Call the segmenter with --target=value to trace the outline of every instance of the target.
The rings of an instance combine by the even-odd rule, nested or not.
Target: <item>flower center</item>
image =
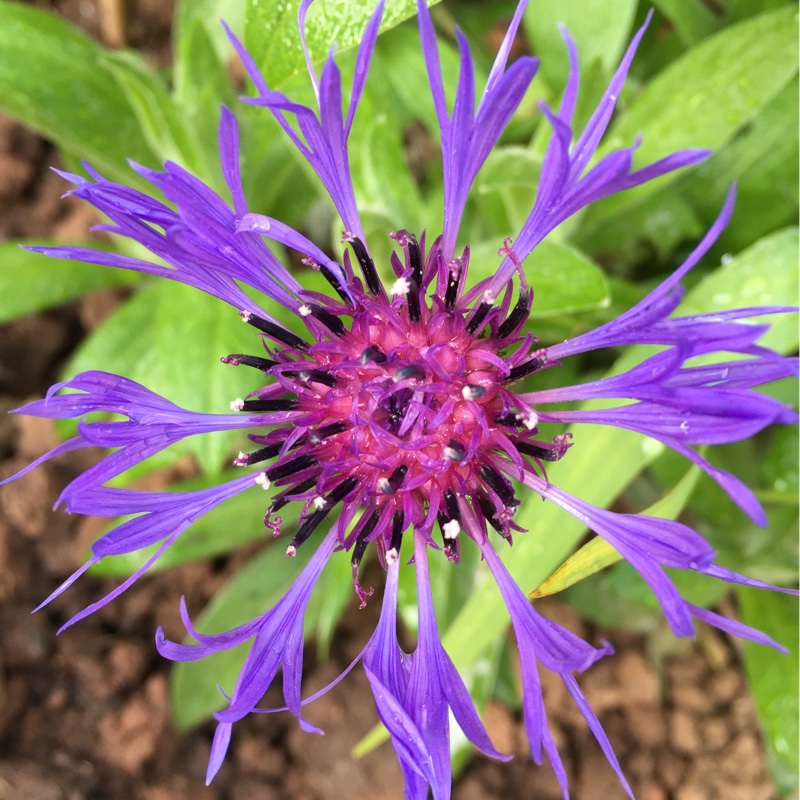
[[[413,236],[404,232],[392,235],[403,249],[405,263],[393,256],[396,281],[387,295],[366,249],[358,239],[348,238],[365,278],[366,288],[353,276],[347,256],[343,268],[347,292],[332,270],[311,262],[331,282],[341,300],[319,305],[319,294],[299,305],[298,312],[315,341],[313,345],[275,324],[246,313],[243,317],[268,337],[286,346],[263,358],[230,355],[224,361],[256,367],[276,381],[233,405],[236,410],[254,413],[253,424],[281,426],[265,435],[249,435],[263,449],[238,456],[237,465],[255,464],[278,456],[278,462],[261,473],[258,482],[286,486],[268,508],[267,523],[277,534],[281,520],[269,517],[293,499],[305,502],[306,515],[288,550],[291,555],[339,501],[349,508],[367,506],[356,528],[353,562],[356,566],[373,531],[382,532],[380,551],[387,559],[398,552],[400,534],[411,524],[427,532],[438,519],[447,556],[458,558],[457,537],[464,526],[483,531],[487,522],[508,537],[517,500],[507,474],[521,479],[525,456],[540,464],[560,458],[569,446],[565,438],[548,444],[531,439],[538,433],[538,415],[508,388],[515,381],[548,365],[544,351],[532,351],[533,337],[517,335],[530,311],[531,294],[521,285],[517,303],[511,305],[511,287],[500,301],[479,289],[462,298],[462,263],[445,264],[438,240],[426,255]]]

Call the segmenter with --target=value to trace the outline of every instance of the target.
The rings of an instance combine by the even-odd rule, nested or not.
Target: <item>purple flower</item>
[[[674,316],[683,292],[679,281],[707,252],[731,217],[733,191],[712,228],[681,267],[633,308],[597,329],[548,348],[523,331],[534,298],[523,271],[525,259],[550,231],[587,204],[706,158],[706,151],[683,150],[637,171],[631,165],[637,142],[592,163],[645,27],[639,30],[584,130],[572,130],[579,75],[576,48],[565,32],[572,71],[558,112],[541,107],[554,132],[544,160],[536,202],[515,241],[503,243],[495,275],[469,286],[469,247],[456,251],[467,196],[476,175],[524,96],[538,65],[530,56],[506,63],[526,2],[519,5],[476,106],[474,68],[467,41],[459,33],[460,74],[451,114],[445,98],[432,22],[422,0],[418,4],[421,40],[441,133],[444,176],[444,210],[439,237],[397,230],[391,263],[375,265],[361,223],[349,170],[347,142],[368,72],[383,9],[380,3],[363,36],[345,115],[338,69],[330,56],[318,77],[308,60],[319,109],[307,108],[268,88],[248,53],[231,37],[258,93],[245,101],[269,110],[318,175],[341,217],[347,249],[339,263],[281,221],[249,212],[240,179],[238,131],[234,115],[223,108],[219,132],[221,163],[234,208],[186,170],[170,162],[159,172],[133,165],[168,202],[107,180],[86,164],[90,179],[65,174],[75,185],[71,193],[87,200],[111,220],[101,228],[136,241],[158,258],[155,262],[77,247],[32,247],[38,252],[161,276],[196,287],[228,303],[258,332],[253,355],[229,354],[222,361],[252,368],[263,386],[231,403],[232,414],[203,414],[185,410],[122,377],[91,371],[64,383],[17,412],[59,419],[112,411],[124,421],[80,421],[77,435],[10,479],[56,455],[92,445],[116,450],[69,484],[59,498],[69,512],[112,517],[137,513],[94,543],[91,559],[47,599],[58,596],[90,565],[109,555],[158,546],[146,565],[106,597],[67,622],[65,628],[122,592],[196,519],[239,492],[279,486],[264,521],[278,536],[281,507],[301,503],[301,522],[285,552],[313,546],[315,553],[289,592],[272,610],[232,631],[211,635],[196,632],[182,607],[184,623],[197,644],[175,644],[157,632],[158,651],[174,661],[194,660],[248,641],[252,646],[214,737],[208,775],[210,781],[224,760],[234,722],[254,711],[282,667],[285,704],[306,731],[318,731],[303,718],[301,694],[303,619],[313,588],[328,560],[348,551],[357,595],[367,602],[357,577],[361,560],[371,542],[388,574],[380,622],[360,657],[405,776],[407,798],[450,797],[449,715],[484,754],[503,759],[490,742],[464,684],[440,642],[428,576],[428,548],[457,563],[462,545],[479,547],[506,603],[521,655],[525,725],[535,761],[546,751],[567,796],[565,772],[546,722],[538,665],[559,674],[629,794],[628,786],[597,718],[580,691],[575,675],[612,650],[607,643],[597,649],[537,613],[507,572],[488,529],[511,544],[518,482],[583,521],[634,565],[653,589],[674,632],[691,636],[694,618],[762,644],[778,645],[759,632],[683,601],[665,568],[697,571],[728,581],[769,588],[715,564],[713,551],[700,535],[681,523],[599,509],[551,485],[544,467],[580,449],[580,434],[554,434],[551,423],[590,423],[627,428],[657,439],[702,466],[757,523],[766,522],[757,499],[737,478],[709,463],[690,446],[737,441],[775,423],[795,422],[792,410],[752,388],[797,372],[797,362],[757,345],[765,327],[739,321],[789,308],[750,308],[710,315]],[[109,480],[186,436],[245,428],[255,449],[234,459],[245,475],[202,492],[162,493],[110,488]],[[520,392],[518,382],[577,353],[632,344],[659,344],[663,350],[624,374],[563,388]],[[412,536],[419,607],[419,636],[415,652],[403,654],[396,637],[397,588],[402,537]],[[297,250],[331,284],[330,296],[307,291],[270,251],[263,239]],[[244,284],[297,315],[307,332],[302,336],[286,328],[240,287]],[[599,398],[621,401],[600,410],[559,410],[560,403]],[[725,352],[727,361],[709,366],[686,365],[694,356]],[[300,29],[312,0],[300,5]]]

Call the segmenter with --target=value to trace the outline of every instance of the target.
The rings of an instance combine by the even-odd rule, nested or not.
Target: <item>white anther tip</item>
[[[401,277],[396,280],[392,287],[391,292],[392,296],[404,296],[409,293],[411,286],[410,282],[407,278]]]
[[[445,523],[442,527],[444,538],[450,540],[456,539],[461,530],[460,523],[454,519]]]
[[[531,412],[523,418],[523,424],[527,430],[533,430],[538,425],[539,419],[538,415],[534,412]]]

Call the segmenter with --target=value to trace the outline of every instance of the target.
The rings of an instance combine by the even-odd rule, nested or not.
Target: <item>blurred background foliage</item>
[[[597,204],[556,230],[525,263],[536,297],[530,328],[545,344],[601,324],[629,306],[678,265],[716,216],[731,181],[739,185],[734,219],[707,259],[691,273],[683,313],[762,304],[796,304],[798,293],[798,105],[797,6],[777,0],[653,0],[654,12],[600,155],[641,135],[640,166],[683,146],[713,148],[709,161]],[[224,194],[215,141],[220,103],[234,108],[242,126],[242,170],[251,210],[279,217],[335,253],[339,234],[332,207],[311,172],[266,112],[236,102],[248,89],[217,19],[224,18],[245,41],[271,87],[312,103],[296,25],[297,0],[180,0],[176,6],[171,69],[155,71],[137,51],[106,49],[53,14],[13,2],[0,2],[0,108],[55,142],[66,169],[81,173],[84,158],[110,179],[145,188],[125,159],[156,167],[168,158],[184,165]],[[64,371],[68,376],[89,368],[119,372],[194,410],[216,412],[254,388],[250,376],[220,364],[220,356],[245,349],[251,338],[228,306],[181,286],[95,266],[50,261],[3,241],[0,245],[0,323],[65,302],[100,287],[125,286],[127,299],[79,348]],[[620,430],[577,430],[571,457],[551,467],[552,481],[599,505],[682,518],[711,540],[725,565],[782,585],[797,584],[798,458],[797,429],[770,430],[748,442],[708,449],[707,456],[755,487],[771,521],[768,529],[755,528],[714,483],[657,443]],[[633,0],[534,0],[513,51],[541,56],[541,67],[517,115],[475,182],[461,234],[472,247],[473,282],[495,270],[501,240],[516,233],[535,197],[539,170],[550,132],[536,103],[557,104],[566,80],[567,57],[557,23],[564,22],[577,42],[582,65],[578,120],[588,119],[629,40],[652,4]],[[389,0],[372,70],[349,143],[354,184],[372,251],[387,264],[390,229],[440,230],[442,181],[435,116],[409,0]],[[596,622],[665,638],[664,624],[650,591],[634,571],[592,543],[540,586],[588,535],[578,522],[533,498],[519,509],[516,521],[530,529],[505,556],[519,584],[542,595],[556,591]],[[445,643],[481,705],[494,695],[513,705],[518,695],[503,644],[507,623],[500,599],[467,547],[459,569],[440,558],[430,564]],[[741,619],[770,633],[793,651],[786,658],[752,644],[741,649],[760,717],[776,788],[784,795],[798,788],[797,600],[782,595],[739,589],[734,592]],[[233,626],[269,607],[289,585],[307,553],[286,569],[281,549],[267,546],[215,597],[198,626],[212,631]],[[516,5],[513,0],[451,0],[433,7],[450,97],[457,78],[454,27],[465,30],[484,78]],[[263,536],[264,495],[240,495],[195,524],[154,568],[224,553]],[[193,726],[225,703],[214,684],[230,690],[244,655],[235,651],[173,669],[173,713],[180,726]],[[307,18],[312,57],[322,59],[335,41],[346,83],[352,78],[355,47],[374,2],[318,0]],[[175,446],[118,480],[122,486],[191,453],[199,476],[174,489],[199,488],[222,479],[238,446],[234,435],[217,434]],[[352,595],[346,559],[333,560],[315,595],[306,626],[324,655],[336,622]],[[622,354],[578,358],[535,379],[565,383],[627,368],[648,354],[639,347]],[[677,575],[681,588],[695,603],[717,605],[730,588],[692,575]],[[775,323],[765,342],[785,355],[798,351],[797,320],[786,318]],[[105,559],[96,573],[127,576],[146,556]],[[416,597],[410,578],[401,588],[403,621],[414,632]],[[797,405],[797,382],[781,381],[763,390]],[[130,242],[94,240],[87,244],[133,252]],[[377,729],[360,751],[382,740]]]

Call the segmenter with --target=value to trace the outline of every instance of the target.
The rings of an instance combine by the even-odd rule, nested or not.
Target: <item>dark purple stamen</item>
[[[506,380],[508,383],[518,380],[543,368],[548,363],[546,356],[537,356],[512,368]]]
[[[518,300],[513,309],[504,322],[499,326],[497,334],[500,339],[506,338],[512,335],[526,319],[529,313],[530,291],[521,291]]]
[[[366,366],[370,361],[374,361],[377,365],[386,362],[386,356],[379,347],[375,345],[371,345],[363,350],[360,357],[361,366]]]
[[[504,531],[503,525],[497,516],[497,510],[487,495],[481,492],[475,495],[477,501],[484,516],[489,523],[497,532],[502,534]]]
[[[450,439],[444,451],[445,456],[450,460],[456,462],[462,462],[466,454],[466,448],[462,443],[455,439]]]
[[[347,332],[347,328],[339,318],[326,309],[319,305],[306,303],[305,308],[309,309],[311,315],[321,323],[327,327],[331,332],[338,336],[342,336]]]
[[[443,545],[446,558],[453,563],[458,563],[460,555],[460,547],[458,538],[449,536],[447,527],[450,523],[445,514],[441,510],[437,514],[437,519],[442,537]]]
[[[301,383],[306,384],[313,382],[322,384],[333,388],[337,383],[337,379],[329,373],[318,369],[304,369],[297,372],[288,372],[284,374],[290,377],[296,377]]]
[[[373,261],[369,255],[365,245],[359,238],[355,237],[349,240],[360,266],[370,292],[374,295],[379,295],[382,291],[382,286]]]
[[[460,525],[461,519],[461,515],[456,495],[451,489],[447,489],[444,494],[445,505],[449,519],[457,521]]]
[[[419,245],[415,237],[411,234],[407,234],[408,259],[412,269],[412,275],[410,281],[410,288],[406,297],[409,309],[409,316],[412,321],[417,321],[421,319],[421,313],[420,298],[419,294],[422,283],[422,258]]]
[[[298,336],[276,324],[255,315],[249,312],[243,312],[242,317],[244,321],[261,331],[269,337],[290,347],[296,349],[305,351],[310,345]]]
[[[345,303],[352,307],[353,306],[353,302],[343,287],[339,280],[327,266],[320,265],[319,270],[326,279]]]
[[[317,430],[309,432],[308,437],[309,442],[313,444],[319,444],[327,438],[334,435],[344,432],[348,427],[347,423],[340,421],[318,428]]]
[[[272,481],[281,479],[305,469],[317,463],[317,457],[313,454],[304,454],[281,464],[276,465],[267,470],[267,477]]]
[[[480,475],[485,484],[494,490],[506,508],[511,508],[519,505],[519,501],[517,500],[511,487],[505,480],[495,469],[488,465],[482,465],[479,469]]]
[[[481,398],[486,395],[486,390],[483,386],[470,384],[465,384],[462,389],[462,396],[468,400],[476,400]]]
[[[335,505],[345,498],[357,486],[358,478],[350,477],[343,481],[324,498],[324,505],[313,513],[305,520],[292,540],[290,547],[295,549],[299,547],[306,541]]]
[[[248,412],[263,412],[286,411],[295,410],[298,406],[298,398],[284,398],[282,399],[256,400],[245,400],[241,405],[241,411]]]
[[[448,269],[448,281],[445,294],[445,305],[447,309],[452,309],[456,303],[458,294],[459,278],[458,274],[452,269]]]
[[[290,502],[294,496],[301,495],[313,488],[316,484],[317,480],[317,476],[313,476],[298,484],[287,489],[275,497],[270,505],[267,509],[265,516],[265,523],[271,515],[282,508]]]
[[[234,465],[239,466],[248,466],[268,460],[278,455],[283,446],[284,442],[278,442],[248,454],[243,453],[233,461]]]
[[[508,412],[495,418],[496,424],[512,427],[518,427],[522,424],[520,416],[515,412]]]
[[[514,443],[518,451],[523,454],[529,456],[545,461],[552,462],[560,460],[565,453],[565,449],[547,448],[541,447],[525,441],[518,441]]]
[[[365,551],[368,545],[367,539],[376,527],[381,515],[381,508],[375,508],[359,533],[353,549],[351,560],[351,565],[356,568],[360,565],[362,559]]]
[[[469,334],[475,334],[479,328],[480,328],[493,304],[482,301],[466,325],[466,329]]]
[[[397,510],[394,514],[392,520],[392,532],[390,549],[395,551],[398,558],[400,552],[405,518],[403,510]]]
[[[404,464],[396,467],[389,478],[381,478],[378,482],[378,488],[383,494],[390,495],[396,493],[401,486],[408,471],[408,467]]]
[[[265,372],[278,363],[274,361],[266,358],[241,354],[232,354],[220,359],[222,363],[237,366],[241,364],[255,368],[261,371]]]
[[[396,371],[394,378],[395,382],[397,382],[408,379],[423,380],[426,376],[426,372],[424,368],[417,364],[410,364]]]

